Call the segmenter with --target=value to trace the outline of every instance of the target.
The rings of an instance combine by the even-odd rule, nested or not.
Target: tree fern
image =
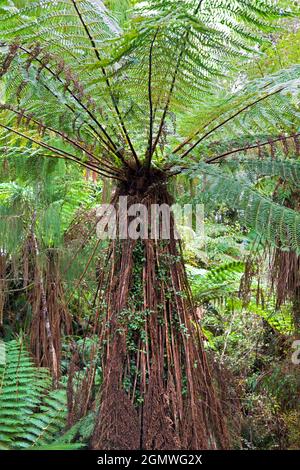
[[[240,93],[220,93],[221,88],[229,89],[235,60],[259,56],[259,45],[285,15],[274,0],[151,0],[137,3],[131,10],[132,20],[126,25],[121,14],[115,16],[100,0],[29,1],[19,9],[13,1],[5,1],[0,24],[1,67],[0,137],[2,146],[11,146],[18,156],[29,147],[37,157],[68,161],[69,163],[117,181],[119,193],[149,194],[149,205],[152,200],[170,201],[165,184],[174,175],[175,164],[179,173],[188,168],[192,175],[205,174],[205,194],[211,201],[225,203],[238,210],[246,222],[262,236],[285,248],[299,249],[299,215],[266,199],[250,187],[205,162],[192,168],[195,161],[216,162],[243,151],[251,145],[254,151],[266,143],[256,137],[266,136],[268,141],[278,139],[283,131],[295,134],[299,68],[281,72],[263,83],[256,81],[243,87]],[[166,243],[162,250],[157,243],[157,255],[145,244],[143,261],[137,261],[133,245],[113,243],[112,252],[121,256],[108,256],[108,278],[102,275],[93,307],[96,307],[96,300],[105,307],[100,349],[103,345],[103,383],[100,414],[97,416],[92,444],[95,448],[141,446],[156,448],[157,446],[183,447],[185,442],[191,448],[218,446],[228,448],[226,428],[222,423],[222,414],[209,379],[203,349],[194,347],[193,328],[189,329],[192,309],[181,257],[177,263],[171,265],[163,284],[158,285],[153,272],[160,267],[166,254],[177,254],[176,244]],[[136,330],[136,348],[125,350],[126,341],[130,339],[130,316],[125,307],[131,305],[149,305],[149,315],[140,330]],[[193,125],[177,127],[182,115],[193,110]],[[130,382],[133,367],[136,380],[129,399],[124,385],[126,378]],[[176,312],[184,325],[184,335],[175,332]],[[148,286],[137,293],[134,289],[135,275]],[[141,348],[146,336],[149,360],[144,365]],[[164,365],[152,374],[151,363],[162,357]],[[159,409],[157,397],[172,397],[165,406],[166,410]],[[184,374],[189,378],[185,396],[180,395]],[[160,322],[160,300],[166,305],[164,323]],[[214,139],[223,140],[225,132],[228,138],[221,152]],[[232,147],[235,137],[247,143],[241,148]],[[86,406],[92,399],[92,387],[89,386]],[[161,352],[157,348],[157,332],[160,331]],[[174,344],[171,349],[166,342],[171,334]],[[123,282],[114,282],[112,287],[111,279],[117,275]],[[152,189],[153,179],[158,181],[158,191]],[[146,404],[136,413],[139,400]],[[124,326],[118,321],[124,310]],[[128,404],[120,407],[120,395]],[[178,289],[184,289],[186,295],[178,296]],[[86,383],[93,380],[93,367]],[[196,410],[189,417],[192,402]],[[205,395],[205,401],[192,398]],[[117,24],[116,17],[122,18],[122,24]],[[201,363],[203,367],[196,369],[193,365]],[[186,437],[179,431],[188,429]],[[111,364],[117,364],[112,375]],[[188,427],[182,418],[188,416]],[[118,425],[121,421],[124,425],[121,432]],[[212,103],[212,112],[206,112]],[[130,366],[123,371],[125,362]],[[110,283],[111,289],[103,290]]]

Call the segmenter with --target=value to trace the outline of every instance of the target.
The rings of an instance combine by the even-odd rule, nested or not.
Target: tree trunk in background
[[[294,323],[295,333],[298,340],[300,337],[300,285],[299,283],[295,289],[293,301],[293,319]]]
[[[3,327],[3,320],[5,301],[6,293],[5,293],[7,281],[6,283],[6,274],[7,264],[6,255],[0,251],[0,334]]]
[[[61,361],[62,334],[70,335],[72,331],[72,320],[64,302],[64,291],[60,275],[57,256],[50,249],[44,258],[44,266],[40,259],[40,251],[37,238],[32,227],[31,234],[26,244],[27,258],[26,264],[31,264],[31,275],[34,286],[31,292],[30,301],[32,308],[32,320],[30,326],[30,342],[31,350],[38,365],[50,368],[55,386],[57,386],[61,375],[60,365]]]
[[[111,181],[107,178],[102,178],[103,183],[102,190],[102,204],[109,203],[111,198],[112,186]]]

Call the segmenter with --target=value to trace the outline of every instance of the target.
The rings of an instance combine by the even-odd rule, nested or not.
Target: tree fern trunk
[[[109,287],[102,292],[100,300],[100,311],[105,312],[99,320],[101,326],[99,331],[103,362],[103,385],[101,395],[101,404],[92,441],[92,447],[96,449],[182,449],[227,448],[228,437],[219,401],[216,395],[203,347],[200,328],[198,324],[184,267],[180,243],[171,232],[170,240],[153,239],[141,240],[113,240],[110,249],[110,262],[107,278],[99,284]],[[129,195],[130,204],[141,203],[147,206],[149,215],[151,204],[171,204],[171,198],[163,184],[156,184],[143,193],[120,187],[112,202],[117,207],[118,195]],[[171,217],[171,227],[175,223]]]

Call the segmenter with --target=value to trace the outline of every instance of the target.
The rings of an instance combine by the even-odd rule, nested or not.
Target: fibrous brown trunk
[[[7,261],[6,256],[3,252],[2,254],[0,249],[0,330],[2,329],[3,325],[3,316],[4,312],[5,300],[6,294],[5,296],[6,284],[6,277]]]
[[[200,329],[188,284],[179,241],[171,230],[170,239],[116,239],[111,242],[108,267],[99,284],[100,296],[99,334],[103,366],[103,384],[101,394],[101,403],[92,440],[92,448],[97,449],[147,449],[151,450],[192,449],[211,449],[228,447],[228,437],[219,401],[217,397],[203,347]],[[129,204],[144,203],[150,215],[152,204],[172,204],[164,182],[155,182],[146,191],[121,188],[116,192],[113,202],[117,208],[118,196],[129,195]],[[175,223],[171,216],[171,228]]]
[[[30,297],[33,313],[32,321],[30,327],[30,338],[31,350],[38,365],[50,368],[55,386],[57,386],[61,373],[60,369],[61,355],[62,335],[63,331],[67,334],[71,334],[71,318],[64,304],[63,289],[56,260],[55,255],[49,251],[46,258],[46,265],[44,270],[40,263],[40,253],[38,241],[32,227],[31,233],[27,241],[26,248],[27,253],[26,258],[31,257],[32,271],[31,275],[33,279],[34,287]],[[29,276],[29,271],[24,278]],[[30,268],[27,266],[26,271]]]

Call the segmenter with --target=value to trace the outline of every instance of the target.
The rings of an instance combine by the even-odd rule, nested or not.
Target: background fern
[[[245,263],[238,261],[225,264],[207,271],[187,266],[187,270],[190,278],[191,286],[194,298],[197,302],[202,303],[209,301],[213,301],[225,298],[232,295],[234,291],[238,291],[240,283],[240,280],[245,268]]]

